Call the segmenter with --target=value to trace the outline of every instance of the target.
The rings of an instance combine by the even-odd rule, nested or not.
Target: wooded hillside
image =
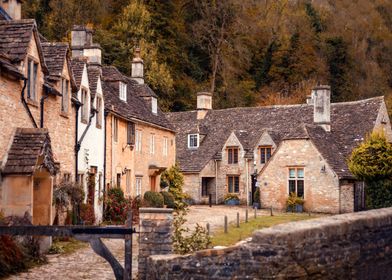
[[[23,2],[24,17],[35,17],[41,31],[49,40],[69,40],[71,27],[75,24],[89,24],[96,30],[95,39],[103,47],[104,63],[116,65],[124,73],[129,74],[135,45],[140,45],[145,63],[147,81],[160,96],[163,109],[177,111],[195,108],[196,91],[206,90],[214,92],[214,107],[253,106],[260,104],[295,103],[303,102],[316,82],[327,83],[332,86],[333,101],[343,101],[383,95],[390,101],[392,88],[392,1],[388,0],[182,0],[139,0],[31,0]]]

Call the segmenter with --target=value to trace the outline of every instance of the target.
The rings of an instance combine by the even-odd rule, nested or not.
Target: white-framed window
[[[61,81],[61,92],[62,96],[61,103],[61,111],[64,113],[68,113],[69,88],[69,82],[68,80],[63,78]]]
[[[27,68],[28,73],[27,74],[27,95],[28,99],[35,101],[36,101],[37,97],[37,87],[38,67],[38,63],[34,61],[35,60],[29,58],[27,62],[28,63]]]
[[[198,148],[199,146],[199,134],[189,134],[188,137],[188,148]]]
[[[153,97],[152,98],[152,102],[151,100],[152,108],[152,113],[157,114],[158,107],[157,103],[157,99]]]
[[[155,154],[155,134],[151,134],[150,137],[150,154]]]
[[[102,126],[102,119],[103,111],[102,113],[103,108],[102,103],[102,97],[99,97],[99,95],[96,99],[96,108],[97,112],[96,121],[96,126],[97,128],[101,128]]]
[[[137,152],[141,152],[142,150],[142,131],[138,130],[136,130],[136,150]]]
[[[141,195],[142,187],[142,177],[136,177],[136,196]]]
[[[81,100],[82,104],[81,109],[81,116],[82,122],[86,122],[85,123],[88,121],[89,111],[89,105],[88,94],[86,89],[82,89],[81,92]]]
[[[168,139],[169,138],[165,137],[163,139],[163,156],[167,156],[168,154]]]
[[[288,174],[289,172],[288,185],[288,193],[294,193],[299,197],[304,197],[304,168],[302,167],[289,167]]]
[[[126,102],[127,100],[127,84],[123,83],[124,82],[119,82],[119,95],[120,99]]]

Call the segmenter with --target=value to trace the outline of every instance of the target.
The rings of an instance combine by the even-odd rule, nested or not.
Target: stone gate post
[[[140,218],[140,232],[139,243],[138,278],[142,280],[146,279],[147,265],[147,258],[152,255],[161,255],[170,254],[173,252],[172,245],[172,233],[173,213],[173,209],[167,208],[139,208]]]

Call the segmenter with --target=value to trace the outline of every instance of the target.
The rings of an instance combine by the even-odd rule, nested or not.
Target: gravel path
[[[79,251],[66,255],[48,255],[48,264],[36,267],[27,272],[12,276],[5,279],[12,280],[75,280],[84,279],[105,280],[114,279],[114,275],[110,266],[105,260],[94,253],[90,247],[86,247],[78,250]],[[211,208],[207,206],[191,206],[188,214],[186,218],[187,220],[186,226],[193,228],[198,223],[203,226],[210,222],[211,232],[223,227],[224,219],[224,215],[228,216],[229,223],[235,223],[237,214],[239,211],[241,220],[245,220],[245,211],[246,207],[234,206],[214,206]],[[123,266],[124,260],[124,241],[111,239],[104,241],[106,245],[121,263]],[[135,276],[137,268],[137,254],[138,250],[136,241],[137,235],[134,235],[133,260],[133,272]],[[265,215],[268,213],[263,210],[258,210],[258,215]],[[253,209],[249,209],[249,218],[253,217]]]

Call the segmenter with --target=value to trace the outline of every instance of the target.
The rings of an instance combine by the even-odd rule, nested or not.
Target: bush
[[[298,197],[296,193],[292,192],[287,199],[286,202],[287,207],[295,207],[297,205],[302,205],[304,204],[304,200],[300,197]]]
[[[231,193],[229,193],[225,195],[224,200],[226,202],[230,200],[238,200],[239,202],[239,198],[238,195]]]
[[[161,192],[161,193],[163,197],[164,201],[164,205],[165,205],[169,208],[173,208],[173,210],[176,206],[174,197],[172,193],[164,191]]]
[[[179,211],[178,215],[175,217],[173,225],[174,226],[174,230],[172,238],[173,244],[174,252],[178,254],[186,254],[201,250],[207,249],[211,243],[210,235],[209,237],[207,230],[198,224],[196,226],[193,232],[190,231],[190,229],[183,226],[186,221],[185,216],[185,211]]]
[[[176,164],[161,174],[161,180],[160,185],[164,188],[169,187],[168,191],[173,194],[175,201],[176,206],[175,209],[184,209],[187,205],[187,204],[183,202],[184,196],[183,190],[182,190],[184,183],[184,178],[182,174],[178,165]]]
[[[162,194],[157,192],[147,191],[144,195],[144,203],[146,207],[163,208],[164,202],[164,198]]]
[[[367,182],[365,190],[366,194],[366,207],[370,209],[384,208],[392,206],[392,180],[386,179],[384,180],[380,180],[371,182]]]
[[[187,193],[184,193],[183,196],[183,203],[185,203],[187,205],[193,205],[195,204],[195,200],[192,197],[192,196]]]
[[[260,188],[258,187],[254,193],[254,201],[258,202],[256,203],[261,203],[260,198]]]
[[[80,217],[84,225],[94,225],[95,223],[95,216],[94,209],[93,205],[87,204],[81,204],[80,209]]]
[[[111,224],[124,224],[127,219],[128,213],[130,210],[132,213],[132,217],[133,223],[137,223],[139,215],[140,200],[139,196],[133,199],[125,199],[123,191],[119,188],[110,188],[107,193],[106,201],[106,205],[104,213],[104,222]]]

